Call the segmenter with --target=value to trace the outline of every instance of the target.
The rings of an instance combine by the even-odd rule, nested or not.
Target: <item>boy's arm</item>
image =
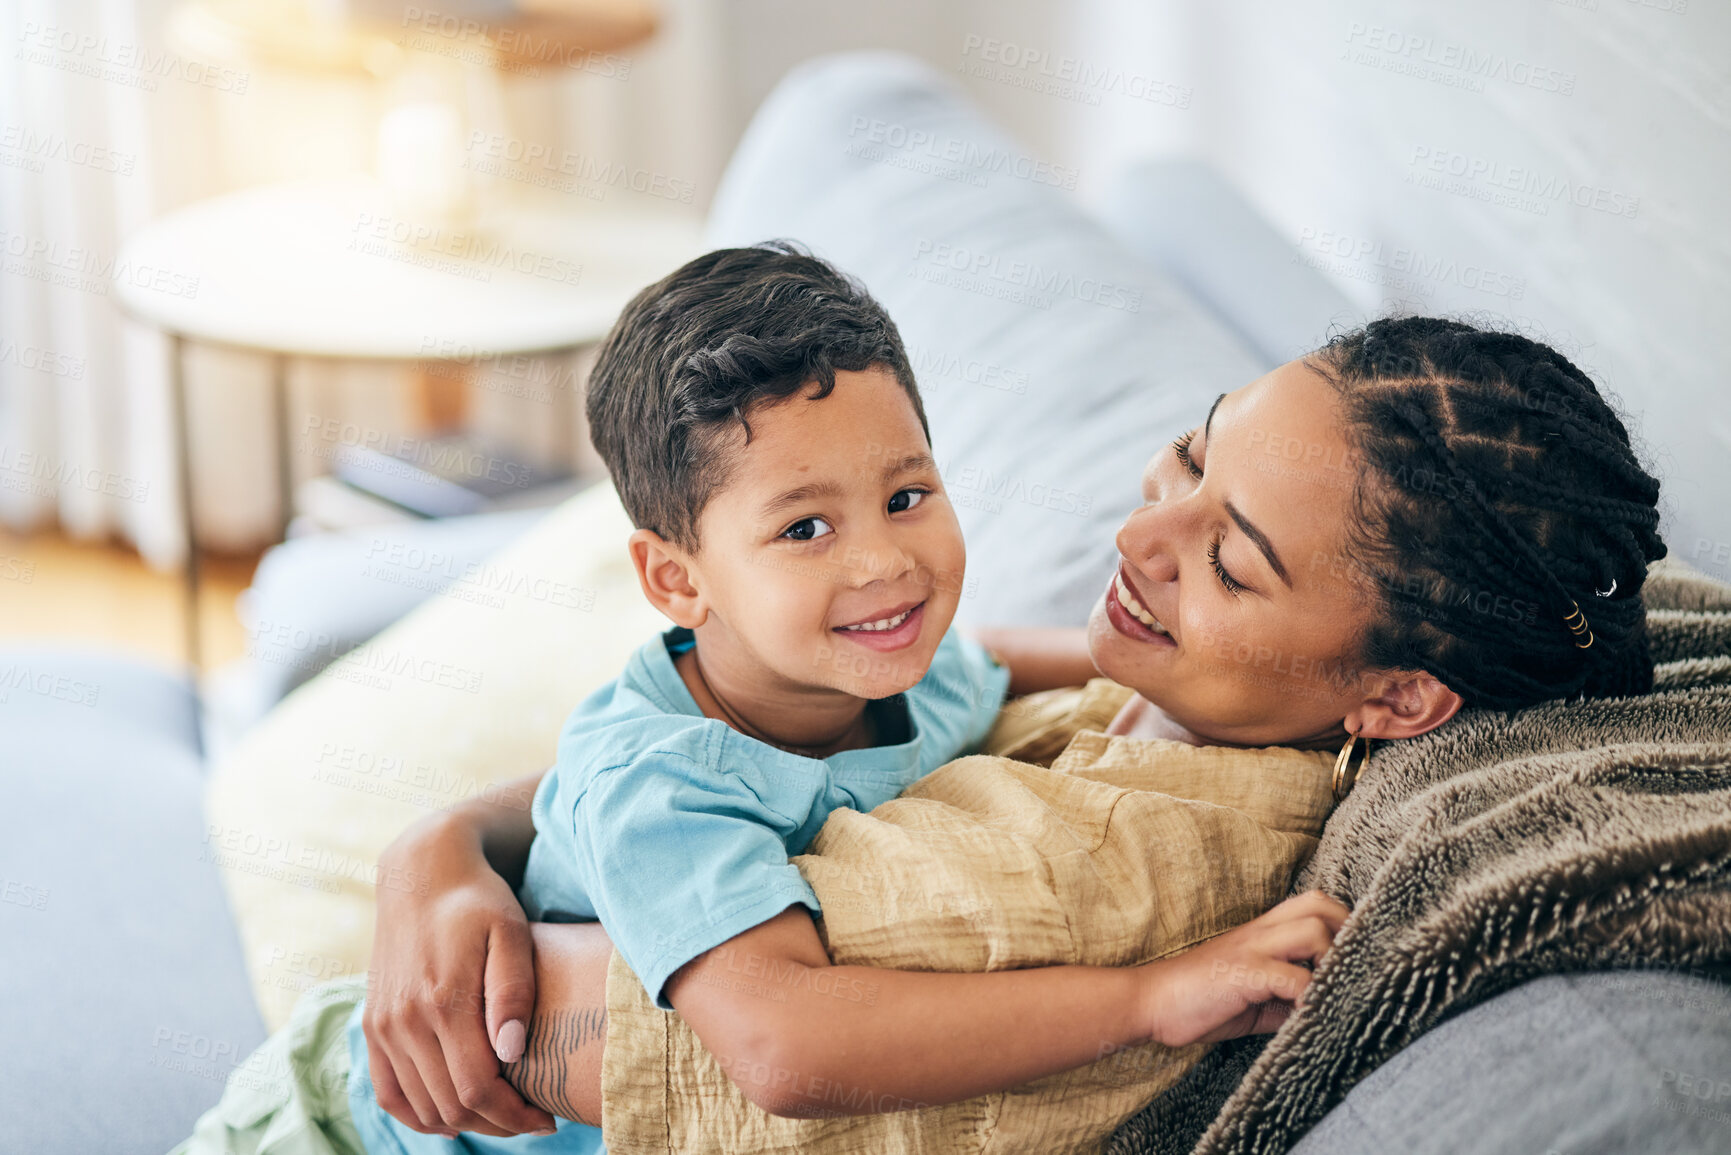
[[[1310,982],[1309,964],[1326,952],[1347,911],[1332,899],[1314,892],[1289,900],[1259,918],[1180,955],[1136,967],[1053,966],[983,973],[936,973],[831,965],[807,911],[796,906],[690,962],[668,981],[667,997],[748,1099],[771,1113],[795,1118],[835,1114],[838,1086],[851,1114],[870,1114],[959,1101],[1083,1065],[1122,1047],[1154,1042],[1174,1047],[1275,1029]],[[1262,983],[1245,982],[1245,975],[1266,976]]]
[[[524,1099],[560,1117],[600,1127],[602,1094],[601,1072],[607,1024],[606,982],[613,944],[600,923],[532,924],[536,998],[522,1059],[504,1066],[504,1077],[520,1092]]]
[[[1089,655],[1086,628],[984,627],[972,631],[974,638],[1011,670],[1009,695],[1016,696],[1083,684],[1099,675]]]
[[[1326,951],[1347,912],[1336,901],[1314,891],[1286,901],[1257,919],[1171,958],[1133,968],[1056,966],[984,973],[935,973],[831,965],[805,908],[794,907],[691,961],[668,981],[669,999],[746,1097],[769,1113],[790,1117],[859,1114],[883,1113],[967,1099],[1086,1064],[1123,1046],[1152,1041],[1175,1047],[1275,1030],[1310,981],[1306,966]],[[527,1051],[505,1073],[526,1098],[558,1116],[599,1125],[610,941],[599,924],[534,924],[537,995]]]
[[[668,980],[669,999],[748,1100],[771,1114],[800,1117],[835,1114],[833,1090],[845,1087],[849,1114],[883,1113],[969,1098],[1089,1062],[1138,1035],[1143,983],[1132,968],[1053,967],[982,974],[927,973],[830,964],[806,908],[797,906],[693,960]],[[506,1078],[531,1102],[561,1117],[600,1126],[610,941],[599,924],[533,924],[537,997],[524,1058],[505,1067]]]

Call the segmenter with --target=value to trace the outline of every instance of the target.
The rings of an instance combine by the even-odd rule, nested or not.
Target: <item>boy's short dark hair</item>
[[[592,439],[633,522],[686,549],[696,551],[698,515],[726,479],[730,462],[718,449],[724,431],[737,421],[751,438],[747,415],[754,405],[786,399],[813,382],[822,398],[834,390],[836,372],[884,367],[905,390],[929,440],[929,430],[910,363],[893,321],[860,283],[793,243],[778,241],[745,248],[723,249],[700,256],[633,297],[601,346],[588,383],[586,410]]]

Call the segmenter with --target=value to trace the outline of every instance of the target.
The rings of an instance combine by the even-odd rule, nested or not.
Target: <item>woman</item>
[[[1107,734],[1173,740],[1200,747],[1338,749],[1344,767],[1357,741],[1414,738],[1446,723],[1463,707],[1512,709],[1553,698],[1643,694],[1653,678],[1639,593],[1649,563],[1664,555],[1655,506],[1659,485],[1636,461],[1625,426],[1581,371],[1543,344],[1450,321],[1416,318],[1378,321],[1219,399],[1204,421],[1152,458],[1143,476],[1144,503],[1118,532],[1122,563],[1083,633],[1052,635],[1050,686],[1088,677],[1082,646],[1101,675],[1135,691],[1106,726]],[[533,833],[526,812],[474,808],[423,821],[395,842],[384,862],[434,880],[428,896],[382,891],[366,1020],[373,1083],[381,1105],[415,1130],[503,1135],[549,1128],[553,1116],[524,1102],[498,1067],[521,1056],[529,1013],[565,1028],[559,1061],[513,1074],[534,1101],[597,1122],[610,944],[597,924],[528,927],[508,879],[519,876]],[[978,1023],[982,1041],[1008,1037],[1019,1023]],[[1270,1029],[1279,1014],[1246,1015],[1237,1030]]]

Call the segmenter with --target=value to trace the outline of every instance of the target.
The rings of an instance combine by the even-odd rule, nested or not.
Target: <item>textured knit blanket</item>
[[[1541,974],[1620,968],[1717,966],[1731,961],[1731,588],[1675,563],[1660,563],[1643,588],[1657,676],[1652,694],[1626,699],[1544,704],[1518,711],[1472,711],[1419,739],[1377,746],[1356,787],[1328,822],[1316,853],[1294,882],[1294,892],[1319,888],[1343,900],[1353,911],[1313,980],[1304,1004],[1273,1037],[1224,1045],[1114,1134],[1106,1155],[1215,1155],[1287,1151],[1365,1076],[1443,1019]]]

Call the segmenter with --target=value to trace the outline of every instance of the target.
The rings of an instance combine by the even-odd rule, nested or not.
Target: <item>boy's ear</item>
[[[677,625],[695,630],[707,620],[707,601],[694,582],[695,573],[690,556],[651,529],[636,529],[628,539],[628,547],[643,593],[652,605]]]

